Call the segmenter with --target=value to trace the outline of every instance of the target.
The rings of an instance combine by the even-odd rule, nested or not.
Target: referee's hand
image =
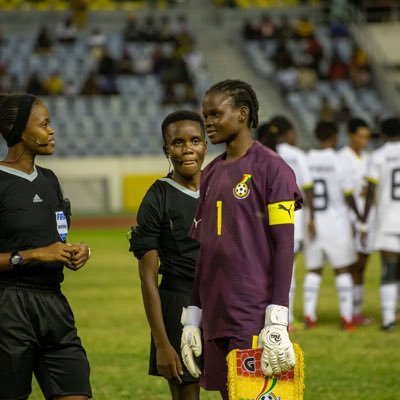
[[[179,357],[174,348],[169,344],[157,346],[157,354],[156,356],[157,368],[160,374],[165,378],[169,380],[172,380],[180,384],[182,381],[180,375],[184,374],[183,373],[182,365]]]
[[[71,259],[70,264],[65,266],[68,268],[75,271],[83,267],[86,263],[90,257],[91,253],[90,249],[87,245],[83,243],[78,243],[80,244],[67,244],[72,248],[73,252]]]

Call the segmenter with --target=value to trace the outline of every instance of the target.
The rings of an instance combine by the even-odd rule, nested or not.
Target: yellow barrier
[[[144,196],[151,185],[158,179],[162,177],[162,175],[125,175],[123,178],[123,206],[124,210],[128,211],[137,212],[140,204]]]

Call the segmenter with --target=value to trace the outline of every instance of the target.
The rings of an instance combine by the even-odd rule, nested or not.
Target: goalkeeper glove
[[[290,370],[295,364],[295,354],[294,349],[289,337],[287,329],[288,321],[288,308],[283,306],[275,305],[270,305],[266,308],[265,319],[265,325],[259,336],[259,345],[263,350],[261,360],[261,367],[264,375],[269,376],[280,373],[283,371]]]
[[[197,378],[201,375],[201,371],[198,367],[193,356],[199,357],[202,353],[201,333],[200,329],[202,314],[202,310],[195,306],[190,306],[187,308],[183,308],[181,317],[181,321],[183,328],[181,339],[181,354],[183,362],[189,372],[193,377]]]

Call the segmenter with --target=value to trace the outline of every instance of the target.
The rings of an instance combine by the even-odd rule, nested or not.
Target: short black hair
[[[363,127],[368,128],[369,128],[368,123],[364,120],[360,118],[353,118],[348,122],[348,126],[347,126],[349,135],[350,134],[355,134],[358,129]]]
[[[277,115],[270,120],[271,129],[274,130],[274,126],[276,128],[277,132],[276,132],[278,136],[286,133],[294,128],[294,127],[290,120],[284,116],[280,115]]]
[[[400,119],[397,117],[391,117],[393,118],[388,118],[382,121],[380,125],[381,131],[382,134],[387,137],[399,137],[400,135]]]
[[[251,128],[257,128],[258,124],[258,117],[259,105],[257,97],[255,92],[251,86],[247,83],[243,81],[234,79],[228,79],[215,84],[208,89],[206,93],[207,94],[211,92],[218,92],[225,93],[232,98],[235,107],[239,108],[240,107],[245,106],[249,109],[249,113],[248,126]]]
[[[167,129],[170,124],[180,121],[187,120],[198,122],[205,137],[205,127],[203,119],[199,114],[193,111],[189,110],[178,110],[171,113],[166,116],[163,121],[161,127],[164,144],[166,140]]]
[[[316,138],[320,141],[323,141],[329,139],[333,137],[338,134],[338,129],[336,123],[329,121],[319,121],[316,126],[315,129],[315,134]]]

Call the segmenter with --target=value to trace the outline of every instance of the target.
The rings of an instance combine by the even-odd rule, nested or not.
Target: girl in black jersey
[[[89,378],[89,366],[85,351],[77,334],[73,314],[66,299],[60,290],[64,266],[75,271],[83,267],[90,256],[90,250],[86,244],[70,244],[66,242],[70,217],[68,201],[63,198],[59,182],[52,171],[35,165],[35,155],[50,155],[54,153],[55,133],[50,124],[49,111],[45,104],[34,96],[26,94],[16,95],[0,94],[0,132],[7,143],[8,152],[4,160],[0,161],[0,399],[27,399],[31,391],[32,372],[34,373],[46,399],[85,400],[91,397]]]
[[[173,400],[195,400],[199,398],[199,388],[198,379],[191,376],[180,359],[180,341],[182,330],[180,319],[182,308],[189,305],[194,278],[196,260],[198,251],[198,243],[188,236],[198,203],[200,179],[200,171],[207,149],[203,120],[199,115],[191,111],[182,110],[169,114],[162,123],[162,131],[164,142],[163,151],[173,167],[173,171],[166,177],[158,180],[150,187],[140,206],[137,217],[138,226],[131,228],[130,249],[139,260],[139,268],[144,306],[152,335],[149,374],[162,376],[167,379]],[[162,275],[161,283],[158,287],[158,274]]]

